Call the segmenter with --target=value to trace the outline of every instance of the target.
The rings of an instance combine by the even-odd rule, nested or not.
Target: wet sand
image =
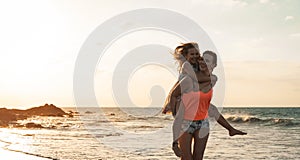
[[[19,159],[26,160],[49,160],[48,158],[44,158],[31,155],[26,154],[24,153],[11,151],[5,150],[2,148],[0,148],[0,152],[1,158],[5,159],[14,160],[21,160]]]

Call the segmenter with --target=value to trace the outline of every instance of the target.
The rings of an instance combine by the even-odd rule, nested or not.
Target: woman
[[[208,84],[210,84],[209,70],[200,55],[197,43],[186,43],[179,46],[175,49],[174,57],[177,59],[180,65],[180,75],[179,77],[180,89],[182,97],[183,107],[179,107],[179,113],[177,117],[183,117],[181,118],[176,118],[175,121],[179,119],[182,123],[181,122],[173,123],[176,129],[181,123],[181,131],[182,135],[180,136],[179,141],[180,147],[182,151],[181,159],[202,159],[205,148],[207,143],[209,127],[209,123],[207,119],[208,115],[208,110],[211,98],[212,98],[212,89],[211,85],[207,85],[207,81],[201,82],[199,86],[197,82],[193,80],[197,80],[197,76],[195,74],[195,70],[199,70],[202,76],[200,77],[208,79]],[[194,139],[194,150],[192,155],[191,148],[192,139]],[[173,101],[170,103],[174,103],[174,99]]]
[[[183,121],[181,127],[182,134],[179,139],[180,147],[182,151],[182,159],[187,160],[198,159],[203,159],[203,155],[205,150],[209,134],[208,107],[209,109],[210,102],[212,98],[212,93],[213,93],[211,85],[208,85],[207,87],[195,85],[191,77],[187,76],[182,80],[181,86],[182,96],[182,100],[184,107]],[[192,154],[191,147],[192,139],[194,139],[194,150]],[[207,68],[202,67],[202,72],[207,72]]]
[[[215,83],[217,78],[214,76],[208,77],[213,74],[211,74],[214,67],[216,67],[216,54],[210,51],[206,51],[203,56],[207,62],[208,68],[201,58],[198,50],[198,45],[195,43],[186,43],[179,46],[175,49],[174,57],[179,61],[181,73],[179,77],[180,82],[181,83],[177,82],[171,91],[165,105],[164,112],[170,109],[175,117],[178,110],[180,102],[178,102],[176,97],[180,97],[182,88],[185,93],[189,93],[192,90],[198,91],[208,92]],[[206,126],[207,129],[202,129],[203,137],[193,135],[195,138],[195,146],[194,157],[197,159],[201,159],[203,155],[207,140],[208,136],[208,123],[207,119],[204,121],[199,121],[195,123],[187,121],[187,116],[185,116],[184,125],[188,131],[189,126],[198,127],[200,123],[202,126]],[[176,154],[179,158],[182,154],[178,147],[177,138],[179,137],[181,125],[184,113],[184,110],[187,108],[180,107],[180,114],[177,115],[174,121],[173,128],[173,139],[174,137],[173,149]],[[216,107],[212,105],[209,109],[209,115],[214,117],[224,128],[228,129],[230,136],[241,134],[247,134],[243,132],[238,130],[237,130],[230,125],[218,111]],[[191,156],[186,153],[188,152],[191,153],[190,148],[191,142],[187,141],[182,141],[181,148],[183,148],[185,153],[182,157],[187,158]],[[199,101],[199,98],[190,98],[190,100],[184,100],[187,107],[189,102],[194,101]],[[203,115],[201,119],[207,118],[207,109],[208,104],[203,111]],[[191,135],[183,134],[182,140],[190,139]],[[192,118],[196,115],[189,116],[188,120],[196,120]],[[196,128],[196,134],[200,133],[200,128]],[[195,84],[192,80],[200,82]],[[190,112],[190,114],[196,113],[196,111]],[[190,97],[185,94],[183,97]],[[203,99],[206,96],[202,96]],[[190,146],[188,148],[184,146]],[[183,77],[187,76],[187,78]]]

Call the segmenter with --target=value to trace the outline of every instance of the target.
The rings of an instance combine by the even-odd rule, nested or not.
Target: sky
[[[129,0],[125,1],[119,0],[106,1],[102,0],[91,0],[87,1],[79,0],[29,0],[25,1],[17,0],[0,1],[0,45],[0,107],[26,108],[50,103],[64,107],[76,105],[73,95],[73,76],[76,59],[82,45],[93,31],[104,22],[119,14],[136,9],[149,8],[157,8],[170,10],[181,14],[191,19],[202,27],[217,48],[219,64],[217,68],[224,72],[224,76],[216,85],[225,86],[224,95],[219,96],[224,106],[300,106],[300,17],[300,0],[193,0],[185,1],[184,6],[180,0]],[[167,46],[171,50],[184,40],[178,36],[159,31],[141,31],[126,35],[111,45],[97,66],[95,74],[95,91],[99,106],[118,106],[112,92],[112,80],[114,69],[123,56],[132,50],[142,45],[154,43]],[[134,71],[128,84],[128,94],[135,106],[149,106],[153,100],[156,105],[160,105],[171,86],[176,80],[176,75],[165,68],[154,65],[145,65]],[[170,57],[164,65],[177,69],[174,60]]]

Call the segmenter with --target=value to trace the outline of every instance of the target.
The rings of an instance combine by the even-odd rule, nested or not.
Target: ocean
[[[16,123],[24,124],[31,122],[42,125],[45,128],[16,128],[12,127],[4,128],[0,128],[0,146],[5,150],[11,151],[48,159],[75,160],[89,159],[106,160],[122,159],[139,160],[164,160],[179,159],[173,153],[171,148],[172,138],[171,125],[174,118],[170,115],[166,115],[160,114],[160,108],[104,108],[88,107],[80,108],[77,113],[76,108],[62,108],[67,112],[73,112],[75,117],[33,117],[25,120],[21,120]],[[204,159],[291,159],[300,159],[300,108],[249,108],[241,107],[239,108],[222,108],[221,112],[231,125],[240,130],[247,132],[247,135],[230,137],[227,130],[223,128],[212,119],[210,119],[211,130],[206,150]],[[0,159],[7,159],[2,153]]]

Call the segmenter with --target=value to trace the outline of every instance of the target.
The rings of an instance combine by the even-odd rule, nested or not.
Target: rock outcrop
[[[5,108],[0,108],[0,126],[7,126],[8,123],[12,121],[16,121],[17,119],[17,118],[16,114],[12,113],[11,112],[11,111]]]
[[[60,108],[59,108],[52,104],[48,105],[48,104],[43,105],[45,106],[34,107],[26,110],[12,109],[0,108],[0,126],[4,127],[8,126],[9,123],[13,121],[21,120],[25,119],[29,117],[36,116],[60,116],[58,117],[67,116],[73,116],[70,114],[66,113]],[[34,125],[30,124],[27,126],[31,127]],[[38,126],[37,126],[38,128],[40,127]]]

